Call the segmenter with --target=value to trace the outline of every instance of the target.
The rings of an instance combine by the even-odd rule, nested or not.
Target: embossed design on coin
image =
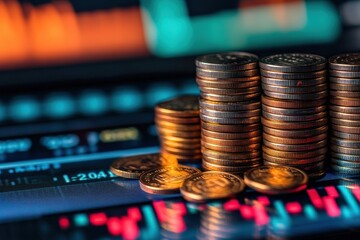
[[[302,171],[296,168],[283,166],[261,166],[247,171],[244,176],[245,183],[250,187],[257,191],[269,194],[276,194],[296,192],[300,191],[305,189],[308,181],[307,175]]]
[[[224,198],[232,196],[239,193],[243,191],[245,185],[242,179],[232,174],[223,172],[211,171],[197,174],[191,176],[185,180],[183,185],[180,190],[184,198],[189,201],[194,201],[196,202],[214,199]]]
[[[194,174],[202,172],[195,168],[181,165],[177,165],[179,166],[167,167],[155,168],[141,174],[140,179],[140,186],[143,191],[153,194],[166,194],[177,193],[186,178]]]
[[[348,53],[346,54],[335,55],[329,59],[330,68],[337,70],[350,71],[360,71],[360,53]]]
[[[326,59],[321,56],[313,54],[299,53],[286,53],[284,54],[278,54],[269,56],[261,59],[259,63],[261,68],[268,70],[274,71],[289,72],[299,72],[316,71],[325,68],[326,64]]]
[[[110,167],[110,170],[116,175],[121,177],[134,179],[138,179],[142,173],[151,169],[159,167],[165,164],[167,164],[166,163],[165,159],[161,157],[158,153],[154,154],[148,154],[129,157],[121,158],[114,161]]]
[[[198,96],[192,95],[185,95],[169,100],[170,101],[165,101],[158,104],[155,109],[158,113],[163,114],[169,116],[180,116],[182,117],[198,115],[199,113],[199,109]]]
[[[255,68],[257,64],[258,59],[256,55],[244,52],[230,52],[226,53],[221,53],[205,55],[201,56],[196,59],[196,67],[206,68],[210,70],[218,70],[223,71],[230,70],[243,70]]]

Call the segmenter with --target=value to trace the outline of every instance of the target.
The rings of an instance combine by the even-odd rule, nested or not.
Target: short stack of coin
[[[192,95],[184,95],[159,103],[155,108],[155,121],[160,140],[161,149],[161,153],[173,156],[177,159],[179,163],[189,162],[190,163],[201,163],[201,157],[200,126],[199,109],[198,96]]]
[[[325,162],[327,151],[327,111],[326,107],[327,99],[326,66],[326,59],[320,56],[311,54],[291,53],[287,54],[279,54],[266,57],[260,60],[260,66],[263,92],[262,103],[263,145],[263,159],[265,165],[283,165],[296,167],[305,171],[311,177],[317,177],[322,176],[325,172]]]
[[[204,170],[222,171],[239,174],[252,167],[261,165],[261,124],[260,120],[261,112],[260,96],[261,92],[260,81],[260,76],[258,68],[258,56],[249,53],[239,52],[231,52],[227,53],[213,54],[201,56],[196,59],[196,80],[201,92],[200,105],[201,131],[201,139],[203,159],[202,163]]]
[[[329,59],[330,99],[330,107],[331,137],[331,167],[337,172],[343,174],[360,174],[360,53],[352,53],[348,54],[343,54],[334,56]]]

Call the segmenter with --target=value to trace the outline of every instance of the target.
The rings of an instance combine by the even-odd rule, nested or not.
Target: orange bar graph
[[[0,1],[0,69],[5,69],[21,67],[52,65],[111,59],[117,59],[123,57],[148,55],[148,53],[140,9],[139,7],[120,8],[76,13],[69,2],[59,0],[48,4],[44,4],[36,7],[29,4],[20,4],[16,1]]]

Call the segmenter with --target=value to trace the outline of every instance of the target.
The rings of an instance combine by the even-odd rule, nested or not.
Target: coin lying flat
[[[194,174],[202,172],[196,168],[180,165],[173,167],[165,167],[155,168],[145,172],[141,175],[139,180],[140,184],[140,188],[144,191],[148,193],[155,194],[170,194],[179,192],[179,189],[182,185],[185,179]]]
[[[156,153],[157,154],[148,154],[122,158],[115,160],[110,167],[110,170],[116,175],[125,178],[135,179],[139,179],[140,175],[144,172],[154,168],[161,167],[167,163],[165,158],[162,158],[160,154]]]
[[[245,186],[243,180],[236,176],[230,173],[213,171],[208,171],[210,172],[206,172],[195,174],[186,179],[180,189],[181,194],[185,199],[189,201],[200,202],[208,200],[224,198],[230,197],[240,193],[244,190]]]
[[[332,56],[329,60],[329,67],[332,69],[346,71],[360,71],[360,53],[345,53],[347,54],[343,54]]]
[[[170,100],[159,103],[155,108],[156,112],[167,116],[180,117],[192,117],[197,116],[199,115],[199,111],[198,96],[194,95],[185,95]]]
[[[255,168],[251,169],[244,173],[244,178],[245,184],[256,191],[268,194],[280,194],[296,192],[306,189],[307,184],[308,180],[308,176],[302,171],[296,168],[284,166],[262,166]]]
[[[289,73],[294,72],[308,72],[320,70],[325,68],[326,64],[326,59],[321,56],[313,54],[299,53],[286,53],[282,54],[277,54],[262,58],[259,63],[261,68],[268,70],[274,71],[289,72]]]
[[[243,52],[229,52],[227,53],[221,53],[205,55],[198,57],[195,62],[197,67],[213,70],[223,71],[240,70],[246,70],[256,68],[258,64],[258,57],[254,54]]]

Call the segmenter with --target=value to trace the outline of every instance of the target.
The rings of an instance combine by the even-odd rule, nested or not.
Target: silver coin
[[[246,101],[259,99],[259,98],[261,94],[260,92],[256,93],[240,95],[225,95],[213,94],[202,92],[201,93],[201,97],[204,99],[212,101],[227,102],[233,102]]]
[[[333,136],[344,139],[353,140],[359,140],[360,142],[360,134],[354,134],[341,132],[333,130],[331,132]]]
[[[302,53],[286,53],[282,54],[278,54],[265,57],[261,59],[259,63],[261,68],[274,71],[287,72],[304,72],[315,71],[323,69],[326,67],[326,59],[323,57],[318,55]]]
[[[342,84],[355,85],[359,85],[360,83],[360,79],[352,79],[348,78],[334,77],[329,77],[330,83]]]
[[[287,87],[285,86],[292,87],[305,87],[317,85],[321,84],[326,83],[326,77],[322,77],[313,79],[307,79],[287,80],[274,78],[270,78],[263,76],[261,78],[261,82],[265,84],[280,86]]]
[[[319,93],[301,94],[293,94],[277,93],[269,91],[263,90],[264,94],[267,96],[280,99],[291,100],[312,100],[321,99],[327,97],[327,91],[317,92]]]
[[[262,83],[262,89],[273,92],[279,93],[298,94],[311,93],[323,91],[327,89],[327,84],[325,83],[323,84],[306,87],[289,87],[287,86],[285,87],[273,85],[270,85]]]
[[[249,124],[260,123],[260,116],[244,118],[222,118],[209,116],[202,114],[200,114],[200,117],[203,121],[211,123],[224,124],[226,125],[231,124],[240,124],[238,125],[245,124]]]
[[[308,115],[299,115],[295,116],[285,115],[281,115],[269,113],[263,110],[262,112],[262,116],[268,119],[272,120],[290,122],[299,122],[310,121],[326,117],[327,116],[327,112],[326,111],[314,114]]]
[[[262,69],[260,69],[260,71],[261,75],[267,77],[271,78],[275,78],[289,80],[294,79],[292,80],[301,79],[310,79],[324,77],[326,76],[326,70],[324,70],[313,72],[309,72],[291,73],[277,72],[273,71],[269,71]]]
[[[258,69],[254,69],[241,71],[217,71],[204,69],[198,68],[196,70],[196,76],[201,77],[219,79],[217,80],[235,78],[248,77],[257,76],[260,74]]]
[[[347,54],[342,54],[333,56],[329,58],[329,66],[331,69],[347,71],[360,71],[360,53],[345,53]]]
[[[211,101],[204,99],[200,98],[199,103],[201,109],[208,109],[220,111],[239,111],[250,110],[259,109],[261,106],[260,100],[243,102],[219,102]]]
[[[329,71],[329,75],[332,76],[336,77],[351,78],[360,78],[360,71],[357,72],[353,71],[346,71],[334,70],[330,69]]]
[[[332,138],[330,139],[332,144],[334,144],[338,146],[350,148],[354,148],[359,149],[360,147],[360,141],[352,140],[347,140],[339,138],[334,137],[330,137]]]
[[[224,53],[221,53],[204,55],[197,58],[195,62],[197,67],[221,71],[226,70],[224,71],[233,70],[244,70],[256,68],[258,65],[258,57],[253,54],[245,52],[228,52]]]
[[[200,114],[212,117],[223,118],[245,118],[252,117],[261,116],[261,110],[259,109],[257,109],[249,111],[240,111],[234,112],[236,111],[231,112],[227,111],[219,111],[203,108],[200,109]]]
[[[289,108],[280,108],[268,106],[264,104],[262,104],[262,110],[267,112],[270,113],[284,115],[293,115],[291,116],[306,115],[315,114],[321,112],[326,111],[326,106],[321,106],[309,108],[287,109]]]

